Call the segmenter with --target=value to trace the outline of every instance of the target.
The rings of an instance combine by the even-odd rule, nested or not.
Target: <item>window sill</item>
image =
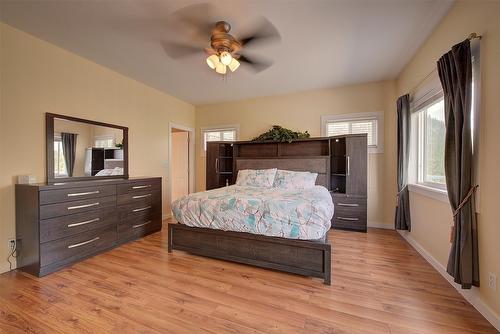
[[[445,203],[449,203],[448,195],[446,190],[439,189],[426,186],[419,184],[410,184],[408,185],[410,193],[411,192],[418,193],[418,194],[434,199],[438,200]]]

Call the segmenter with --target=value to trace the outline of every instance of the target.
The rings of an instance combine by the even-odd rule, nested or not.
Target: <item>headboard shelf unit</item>
[[[290,142],[262,142],[246,141],[224,142],[207,142],[207,158],[206,189],[208,190],[234,184],[239,170],[248,169],[260,169],[275,168],[296,171],[306,171],[318,173],[316,184],[326,187],[332,195],[333,202],[337,204],[335,213],[340,212],[342,215],[332,220],[332,225],[343,229],[366,230],[367,162],[367,134],[323,137],[294,140]]]

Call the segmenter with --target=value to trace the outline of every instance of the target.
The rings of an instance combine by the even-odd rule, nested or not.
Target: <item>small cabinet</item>
[[[234,184],[233,165],[233,143],[215,142],[207,142],[206,163],[206,189],[209,190],[219,188],[228,185]]]
[[[359,231],[366,231],[367,227],[367,140],[366,133],[359,135],[349,135],[336,137],[332,137],[330,145],[331,164],[330,191],[335,208],[335,213],[331,223],[333,228],[354,230]]]

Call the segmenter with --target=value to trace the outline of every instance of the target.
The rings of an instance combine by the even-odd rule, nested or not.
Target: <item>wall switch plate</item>
[[[490,271],[488,278],[488,285],[490,289],[496,290],[496,282],[497,278],[495,273],[491,272]]]

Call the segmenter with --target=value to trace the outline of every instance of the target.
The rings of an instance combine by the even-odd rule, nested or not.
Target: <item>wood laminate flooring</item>
[[[166,228],[162,231],[79,263],[43,278],[38,278],[16,271],[0,275],[0,333],[203,333],[398,333],[498,333],[495,329],[469,304],[421,257],[395,231],[370,229],[367,234],[341,231],[330,231],[332,246],[332,286],[326,286],[319,280],[195,256],[178,251],[168,254],[166,248],[167,235]]]

